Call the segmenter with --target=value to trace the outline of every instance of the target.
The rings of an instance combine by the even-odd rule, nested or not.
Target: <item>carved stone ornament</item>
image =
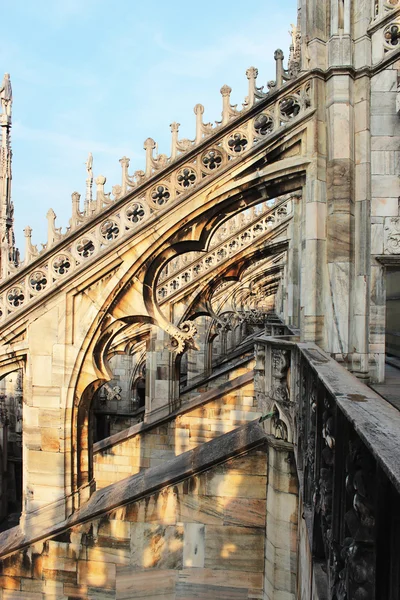
[[[398,21],[390,23],[385,29],[383,33],[384,39],[384,47],[386,51],[394,50],[399,46],[400,42],[400,23]]]
[[[374,582],[375,578],[375,524],[374,505],[375,483],[375,467],[373,458],[359,439],[355,439],[349,443],[349,453],[346,460],[346,490],[351,506],[345,515],[346,527],[348,535],[344,540],[342,546],[337,555],[336,576],[333,586],[334,595],[338,600],[363,599],[375,598]]]
[[[400,217],[389,217],[385,219],[384,234],[384,254],[400,254]]]
[[[272,368],[272,379],[271,394],[272,398],[282,404],[286,404],[289,400],[289,394],[287,382],[288,373],[290,365],[290,355],[287,350],[279,349],[273,349],[271,354]]]
[[[177,354],[181,354],[185,349],[186,345],[194,345],[194,341],[193,339],[197,332],[197,329],[195,325],[192,321],[184,321],[179,327],[176,327],[171,324],[165,327],[166,332],[170,334],[171,338],[171,342],[169,350]]]

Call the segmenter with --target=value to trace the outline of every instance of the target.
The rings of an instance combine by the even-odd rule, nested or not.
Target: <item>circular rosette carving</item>
[[[279,106],[280,113],[282,121],[288,121],[296,117],[300,112],[301,108],[300,99],[295,96],[289,96],[280,101]]]
[[[169,188],[164,184],[159,184],[152,189],[150,193],[150,198],[155,207],[159,207],[163,206],[169,202],[171,195]]]
[[[48,281],[47,275],[45,272],[41,271],[35,271],[30,275],[28,279],[30,288],[35,292],[40,292],[46,288]]]
[[[7,301],[10,307],[14,308],[18,308],[24,304],[25,296],[23,289],[19,286],[15,286],[7,291],[6,296]]]
[[[5,312],[4,308],[0,303],[0,319],[1,321],[4,317]]]
[[[95,246],[93,240],[87,237],[85,237],[80,240],[76,245],[76,251],[79,256],[84,259],[90,258],[94,253],[95,251]]]
[[[136,202],[131,204],[126,208],[125,213],[125,217],[127,222],[129,226],[133,226],[143,221],[146,216],[146,209],[144,204],[140,202]]]
[[[254,121],[253,126],[254,124],[254,129],[257,135],[262,136],[268,135],[273,131],[274,127],[274,123],[273,119],[270,115],[262,113],[263,114],[258,115]]]
[[[240,131],[236,131],[228,138],[227,145],[228,151],[231,155],[235,155],[243,153],[248,147],[248,140],[245,134]]]
[[[195,185],[197,178],[197,174],[194,168],[190,167],[191,166],[187,166],[178,171],[176,178],[177,185],[183,189],[187,189]]]
[[[208,171],[214,171],[218,169],[222,165],[223,161],[223,156],[221,151],[217,149],[211,149],[202,155],[201,159],[201,163],[204,169]]]
[[[53,262],[52,268],[55,274],[60,275],[65,275],[71,270],[72,266],[72,260],[69,256],[65,254],[60,255],[56,256]]]
[[[383,34],[384,38],[384,45],[387,50],[392,50],[400,46],[400,24],[396,22],[394,24],[393,22],[387,26],[384,30]]]
[[[120,226],[117,221],[113,219],[109,219],[101,224],[100,229],[100,234],[103,239],[108,242],[112,242],[113,240],[117,239],[120,233]]]

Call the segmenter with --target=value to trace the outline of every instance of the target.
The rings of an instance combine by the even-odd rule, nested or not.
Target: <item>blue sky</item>
[[[47,234],[46,213],[51,206],[57,214],[57,226],[67,227],[71,212],[71,193],[78,190],[84,197],[86,173],[85,163],[89,151],[94,155],[94,176],[101,174],[107,177],[106,191],[121,181],[119,158],[125,155],[131,158],[130,172],[144,168],[143,140],[151,136],[159,145],[159,151],[170,155],[170,123],[177,121],[181,124],[180,137],[193,138],[195,122],[193,107],[198,102],[205,106],[204,121],[219,120],[221,109],[220,87],[226,83],[232,88],[231,102],[241,105],[247,93],[246,68],[256,66],[259,70],[258,85],[263,85],[274,76],[273,51],[280,46],[288,57],[290,23],[296,20],[297,0],[254,0],[250,3],[221,1],[207,3],[172,1],[136,2],[132,0],[41,0],[34,1],[16,0],[1,11],[3,24],[0,46],[0,71],[10,72],[13,89],[13,193],[17,245],[23,250],[24,242],[22,230],[28,223],[33,229],[33,244],[45,243]]]

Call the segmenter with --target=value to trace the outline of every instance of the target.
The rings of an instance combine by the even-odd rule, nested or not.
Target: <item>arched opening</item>
[[[137,368],[132,381],[132,407],[133,413],[139,417],[141,415],[143,418],[145,409],[146,389],[146,359],[144,358],[140,363]]]
[[[22,509],[22,491],[23,477],[22,466],[23,394],[23,369],[19,369],[6,375],[0,382],[0,532],[18,524]]]
[[[103,384],[94,395],[91,408],[93,423],[93,441],[96,442],[120,432],[139,422],[143,421],[145,410],[146,380],[146,357],[142,344],[136,347],[134,353],[116,354],[110,358],[109,363],[112,374],[111,380]]]

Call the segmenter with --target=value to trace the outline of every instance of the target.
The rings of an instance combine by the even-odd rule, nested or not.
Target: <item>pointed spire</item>
[[[87,172],[86,185],[86,190],[84,208],[84,212],[85,216],[89,216],[91,209],[91,204],[93,199],[92,195],[93,177],[93,156],[91,152],[89,152],[87,161],[85,162]]]
[[[246,75],[249,82],[248,94],[247,103],[249,108],[254,105],[255,99],[256,85],[256,81],[258,74],[258,69],[254,67],[247,68]]]
[[[156,147],[156,145],[155,141],[151,138],[147,138],[144,143],[144,148],[146,152],[146,168],[145,173],[147,177],[151,175],[152,171],[153,155],[153,151]]]
[[[24,264],[27,265],[31,260],[37,256],[38,256],[38,252],[37,247],[32,245],[31,239],[32,233],[32,229],[30,226],[26,226],[24,230],[25,242],[25,253]]]
[[[125,195],[127,191],[128,174],[128,170],[130,162],[130,160],[128,157],[124,156],[119,161],[121,165],[122,170],[122,174],[121,195]]]
[[[278,90],[282,85],[284,80],[283,78],[284,74],[284,69],[283,65],[284,55],[282,50],[281,49],[277,49],[274,54],[274,58],[276,62],[276,86]]]
[[[200,104],[196,104],[194,108],[194,112],[196,116],[196,137],[195,139],[196,143],[200,142],[202,138],[203,134],[203,119],[202,115],[204,114],[204,106]]]
[[[70,222],[71,231],[75,229],[83,220],[84,216],[80,211],[80,194],[77,192],[73,192],[71,196],[72,200],[72,214]]]
[[[220,90],[220,92],[222,96],[223,101],[222,118],[222,125],[224,125],[229,122],[230,110],[230,95],[232,91],[232,90],[228,85],[224,85]]]
[[[48,249],[52,247],[61,237],[61,228],[56,228],[55,225],[56,215],[53,209],[51,208],[47,211],[46,217],[48,221],[48,239],[46,248]]]
[[[106,177],[99,175],[96,179],[95,181],[96,185],[96,212],[99,213],[103,207],[103,203],[105,198],[104,190],[104,186],[106,182]]]
[[[14,209],[11,197],[12,165],[11,133],[12,115],[12,88],[9,74],[6,72],[0,87],[0,130],[1,141],[0,154],[0,234],[1,246],[0,269],[0,278],[3,279],[18,265],[18,258],[19,254],[15,246],[13,226],[13,217]]]
[[[172,136],[171,143],[171,160],[173,160],[176,158],[178,149],[177,147],[178,143],[178,138],[179,128],[180,124],[176,122],[173,122],[170,126]]]

